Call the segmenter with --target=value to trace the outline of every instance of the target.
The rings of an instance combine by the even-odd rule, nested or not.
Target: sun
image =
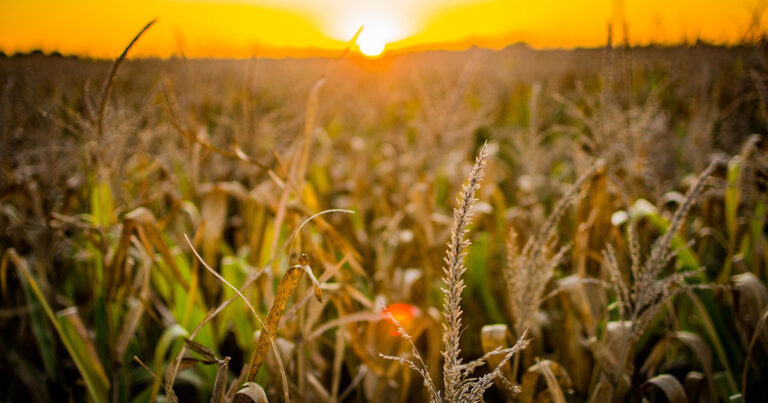
[[[380,55],[384,52],[386,45],[386,41],[384,32],[375,26],[364,26],[364,27],[357,40],[357,44],[360,50],[360,52],[369,57],[375,57]]]
[[[390,45],[397,47],[397,43],[412,34],[414,29],[409,21],[397,13],[395,9],[374,7],[378,5],[383,5],[389,2],[402,0],[387,0],[387,2],[367,2],[359,1],[353,3],[359,3],[359,8],[351,8],[339,14],[328,20],[326,29],[330,37],[346,43],[362,28],[355,40],[356,51],[369,58],[377,58],[389,50]]]

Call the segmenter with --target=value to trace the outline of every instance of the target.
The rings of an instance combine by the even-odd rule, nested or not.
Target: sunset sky
[[[156,17],[158,22],[134,49],[133,56],[170,56],[182,53],[191,57],[248,57],[252,55],[276,56],[309,54],[306,49],[338,50],[362,24],[387,43],[387,50],[461,48],[475,44],[497,48],[513,43],[523,41],[540,48],[587,46],[599,46],[605,42],[607,22],[627,20],[630,42],[642,44],[652,42],[670,43],[699,38],[720,43],[734,43],[745,34],[754,11],[763,0],[625,0],[499,0],[479,1],[457,0],[236,0],[223,1],[203,0],[117,0],[107,1],[85,0],[0,0],[0,50],[8,54],[36,49],[95,57],[114,57],[146,22]],[[768,22],[763,15],[763,27]]]

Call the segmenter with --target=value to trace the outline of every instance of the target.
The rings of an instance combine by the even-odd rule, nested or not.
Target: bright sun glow
[[[357,44],[361,52],[368,57],[372,57],[379,56],[384,51],[386,44],[385,34],[374,26],[365,26],[357,40]]]

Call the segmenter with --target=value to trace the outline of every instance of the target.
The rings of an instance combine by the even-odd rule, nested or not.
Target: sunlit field
[[[193,58],[180,51],[162,58],[126,58],[161,21],[125,38],[111,61],[29,51],[0,59],[0,401],[143,402],[612,402],[761,402],[768,398],[768,224],[768,44],[757,34],[727,46],[701,40],[679,45],[631,46],[609,32],[600,47],[537,50],[521,43],[487,49],[405,51],[391,48],[388,27],[369,24],[320,57]]]

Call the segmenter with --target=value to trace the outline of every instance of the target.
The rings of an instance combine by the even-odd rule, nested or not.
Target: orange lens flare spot
[[[385,312],[383,314],[388,322],[394,326],[396,326],[394,322],[386,312],[389,311],[394,318],[407,330],[413,322],[421,313],[418,307],[405,303],[393,303],[387,307]],[[390,334],[397,335],[398,333],[396,327]]]

